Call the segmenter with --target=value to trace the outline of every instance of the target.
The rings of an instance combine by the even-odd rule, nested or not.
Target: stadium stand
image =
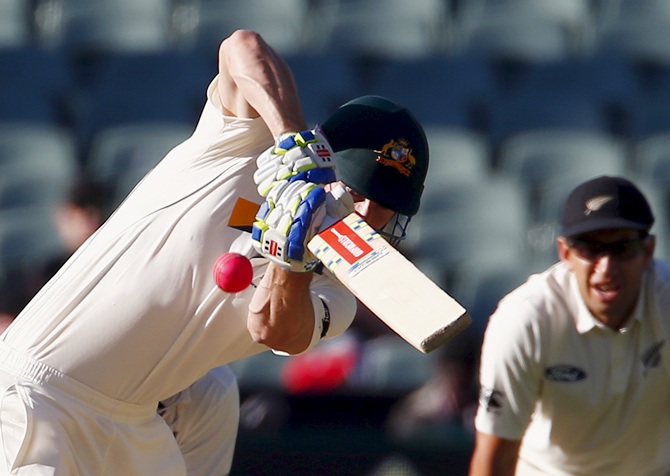
[[[404,247],[420,269],[437,283],[447,289],[453,284],[458,266],[475,256],[493,261],[511,263],[521,260],[526,251],[526,233],[531,219],[527,203],[527,191],[520,181],[506,177],[492,177],[486,181],[475,183],[453,183],[446,187],[426,189],[420,210],[412,222],[412,231]]]
[[[585,178],[602,174],[621,175],[626,174],[628,165],[627,150],[622,140],[607,134],[580,129],[559,129],[547,128],[513,135],[500,146],[497,169],[501,174],[521,180],[529,189],[532,194],[536,194],[547,180],[558,180],[562,177],[581,176]]]
[[[430,189],[443,187],[455,182],[468,183],[484,182],[488,179],[492,164],[490,147],[486,137],[474,131],[465,129],[445,126],[430,125],[425,128],[431,154],[430,173],[426,180],[426,188]]]
[[[203,0],[191,2],[184,2],[179,9],[176,29],[178,37],[176,39],[177,47],[198,54],[216,51],[221,40],[237,29],[242,28],[250,29],[260,32],[281,54],[290,54],[305,50],[307,45],[307,37],[311,23],[308,19],[311,12],[309,0],[274,0],[270,2],[259,0]]]
[[[96,135],[92,145],[86,165],[86,172],[91,178],[104,184],[112,191],[112,205],[118,205],[147,172],[152,168],[175,146],[190,136],[194,128],[192,123],[183,123],[150,122],[145,122],[106,128]]]
[[[410,2],[402,0],[339,0],[332,2],[321,2],[315,10],[314,17],[320,19],[320,24],[313,34],[313,45],[325,54],[344,54],[369,58],[387,58],[406,59],[426,57],[443,52],[449,47],[452,29],[450,12],[445,1],[439,0],[417,0]]]
[[[257,29],[284,55],[294,72],[308,122],[314,125],[344,101],[361,94],[385,95],[410,108],[426,126],[432,160],[423,203],[401,250],[468,307],[481,331],[498,298],[532,273],[554,262],[558,214],[565,195],[575,184],[599,173],[619,173],[634,179],[648,195],[656,211],[657,255],[667,258],[670,211],[670,52],[670,2],[663,0],[273,0],[0,0],[0,282],[18,267],[30,266],[60,250],[53,230],[48,228],[50,208],[79,170],[84,170],[115,185],[118,201],[166,151],[190,133],[205,99],[204,90],[216,72],[215,44],[237,27]],[[235,364],[246,404],[233,474],[250,474],[342,474],[369,476],[375,471],[403,468],[417,476],[438,474],[465,475],[473,440],[466,426],[402,443],[388,439],[383,421],[398,398],[425,379],[431,365],[379,343],[379,349],[369,348],[367,368],[368,388],[349,386],[326,395],[287,395],[279,377],[286,361],[270,354]],[[251,422],[267,422],[267,409],[276,409],[281,418],[255,428]],[[398,362],[383,361],[392,353]]]
[[[62,48],[76,56],[114,52],[143,52],[164,50],[171,46],[172,38],[172,0],[37,0],[35,11],[36,38],[39,44],[45,48]]]
[[[0,48],[12,48],[26,46],[30,44],[32,37],[32,19],[31,14],[32,12],[30,0],[0,0]]]
[[[83,152],[86,153],[96,134],[110,127],[148,122],[187,123],[195,125],[206,99],[205,90],[215,74],[216,58],[207,61],[200,55],[190,55],[183,52],[167,51],[159,52],[124,54],[108,54],[80,70],[81,86],[77,99],[74,129]]]
[[[77,87],[73,68],[64,52],[41,49],[32,45],[15,48],[0,48],[0,122],[56,124],[69,128],[72,124],[73,100]]]

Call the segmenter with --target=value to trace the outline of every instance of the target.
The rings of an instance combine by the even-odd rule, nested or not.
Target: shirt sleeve
[[[480,367],[480,399],[475,421],[477,431],[513,440],[520,440],[523,436],[532,416],[541,391],[542,375],[540,362],[539,329],[535,323],[540,321],[534,318],[538,313],[533,307],[519,299],[505,299],[491,317],[484,336]]]
[[[356,314],[357,306],[357,301],[351,292],[344,286],[332,278],[322,275],[315,274],[311,290],[313,296],[317,297],[322,306],[315,305],[315,309],[321,321],[327,325],[323,339],[329,339],[340,335],[351,325]]]

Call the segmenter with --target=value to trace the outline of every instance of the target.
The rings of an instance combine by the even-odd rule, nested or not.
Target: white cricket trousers
[[[112,399],[93,390],[46,365],[18,353],[0,341],[0,475],[99,476],[138,476],[157,475],[182,476],[186,474],[185,465],[177,444],[168,426],[156,412],[156,405],[136,405]]]

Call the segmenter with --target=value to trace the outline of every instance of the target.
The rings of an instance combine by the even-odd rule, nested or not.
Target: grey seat
[[[36,8],[36,30],[41,46],[48,48],[62,48],[74,54],[101,54],[113,52],[144,52],[165,50],[171,46],[172,1],[168,0],[94,0],[59,0],[54,2],[38,1]]]
[[[95,179],[107,184],[114,192],[114,201],[117,205],[149,170],[155,166],[172,148],[190,136],[195,126],[185,123],[157,123],[147,122],[124,126],[113,127],[103,130],[95,139],[92,145],[87,164],[87,172]]]

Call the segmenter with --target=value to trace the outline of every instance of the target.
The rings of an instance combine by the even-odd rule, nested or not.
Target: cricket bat
[[[465,329],[472,321],[465,308],[424,274],[380,235],[355,212],[323,229],[309,241],[308,248],[338,280],[354,294],[370,311],[407,342],[423,353],[429,353],[448,341]]]

